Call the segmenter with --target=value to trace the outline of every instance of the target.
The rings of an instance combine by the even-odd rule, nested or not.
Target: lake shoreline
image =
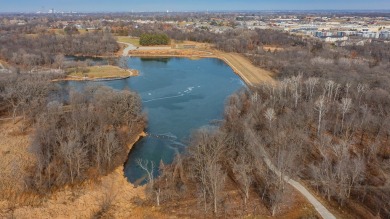
[[[262,83],[275,83],[272,72],[266,70],[253,65],[247,58],[234,53],[227,53],[219,50],[201,51],[208,54],[196,54],[186,51],[184,53],[188,52],[188,54],[176,54],[177,50],[168,51],[164,51],[169,53],[162,54],[154,53],[154,51],[149,51],[135,52],[138,50],[134,50],[129,52],[128,57],[152,58],[154,57],[165,58],[186,58],[190,59],[213,58],[218,59],[222,61],[228,65],[233,71],[236,74],[244,81],[247,86],[252,87]],[[233,62],[241,62],[245,62],[246,66],[240,65],[234,65]]]
[[[203,44],[190,41],[186,43],[193,45],[194,47],[190,49],[186,49],[178,48],[179,44],[174,45],[174,43],[165,49],[160,49],[156,46],[154,50],[152,45],[147,50],[137,47],[130,43],[125,43],[129,46],[122,51],[124,57],[132,56],[135,57],[173,57],[194,59],[205,58],[214,58],[219,59],[226,63],[233,71],[236,74],[243,80],[248,87],[253,87],[262,84],[266,83],[271,84],[275,84],[274,73],[268,70],[259,67],[254,65],[248,58],[240,54],[236,53],[226,52],[212,48],[212,45],[208,44]],[[125,42],[118,42],[119,43],[123,43]]]

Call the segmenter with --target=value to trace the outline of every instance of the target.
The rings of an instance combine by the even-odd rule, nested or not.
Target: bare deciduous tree
[[[344,126],[344,118],[346,113],[350,110],[352,102],[351,98],[342,98],[341,103],[340,110],[341,108],[342,116],[342,121],[341,130],[343,130]]]
[[[318,122],[317,131],[317,135],[320,135],[321,127],[322,118],[323,118],[327,108],[326,101],[326,97],[323,95],[322,95],[316,100],[315,105],[315,110],[318,111]]]
[[[265,118],[269,121],[269,127],[272,128],[272,123],[276,118],[275,112],[274,109],[270,108],[268,108],[264,114]]]
[[[247,201],[249,198],[249,193],[253,180],[252,174],[253,168],[253,164],[251,163],[251,159],[247,152],[242,152],[238,157],[236,162],[234,162],[233,167],[233,171],[236,177],[236,180],[241,184],[244,195],[244,203],[245,207],[247,205]]]
[[[213,212],[218,214],[218,204],[222,197],[221,193],[224,187],[225,179],[225,174],[219,162],[222,157],[224,150],[224,137],[222,133],[205,129],[203,129],[195,133],[189,149],[190,157],[192,161],[191,168],[193,174],[193,178],[197,181],[201,191],[205,212],[207,209],[207,201],[209,196],[211,198],[213,205]]]

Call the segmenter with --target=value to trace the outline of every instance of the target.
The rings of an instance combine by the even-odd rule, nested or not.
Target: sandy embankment
[[[103,177],[97,182],[90,181],[73,188],[67,187],[42,200],[37,198],[30,203],[25,203],[27,206],[21,206],[15,201],[5,201],[0,199],[0,218],[49,218],[89,218],[98,212],[105,201],[111,203],[110,209],[108,212],[109,216],[115,218],[128,218],[133,214],[135,206],[133,205],[131,200],[135,197],[144,198],[144,187],[139,187],[135,188],[132,184],[130,184],[124,176],[123,165],[117,168],[111,173]],[[23,187],[22,176],[16,176],[12,172],[15,165],[21,169],[31,166],[35,161],[34,157],[29,151],[30,133],[23,135],[17,135],[18,129],[11,121],[0,123],[0,174],[4,177],[8,177],[13,185]],[[135,140],[128,145],[128,153],[136,141],[146,134],[142,132]]]

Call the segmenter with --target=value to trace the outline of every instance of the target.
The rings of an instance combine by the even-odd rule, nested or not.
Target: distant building
[[[345,36],[340,37],[338,36],[326,36],[324,37],[320,37],[320,39],[326,42],[334,42],[343,41],[347,41],[349,38]]]
[[[379,38],[382,39],[390,39],[390,31],[381,31],[379,34]]]

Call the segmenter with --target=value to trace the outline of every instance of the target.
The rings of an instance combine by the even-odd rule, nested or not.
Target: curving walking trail
[[[137,49],[137,47],[132,44],[123,42],[119,42],[118,40],[118,43],[124,44],[128,46],[123,50],[122,56],[128,56],[129,51]]]
[[[304,196],[305,196],[307,200],[311,203],[319,214],[325,219],[335,219],[337,218],[311,194],[303,185],[296,181],[291,179],[290,178],[287,182],[297,190]]]
[[[322,218],[327,219],[336,219],[336,217],[310,193],[302,184],[294,180],[287,176],[283,176],[283,180],[292,186],[297,190],[313,205],[316,210],[321,216]],[[262,154],[264,154],[263,158],[269,169],[275,173],[278,177],[282,176],[281,172],[276,168],[268,157],[265,151],[261,146],[260,148],[262,149],[259,149],[265,153]]]
[[[301,184],[298,182],[285,175],[284,174],[283,179],[283,180],[292,186],[304,196],[313,206],[316,210],[321,216],[322,218],[327,219],[336,219],[336,217],[322,204]],[[282,174],[272,162],[269,158],[268,154],[265,150],[261,145],[257,145],[263,157],[263,159],[269,169],[279,177],[282,177]],[[253,132],[251,130],[250,133],[251,137],[252,137],[256,138]]]

